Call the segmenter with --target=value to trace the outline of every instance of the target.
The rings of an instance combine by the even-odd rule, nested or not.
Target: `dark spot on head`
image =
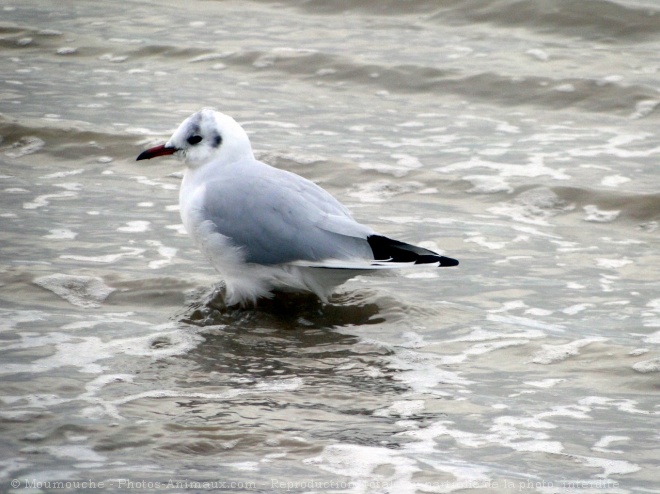
[[[199,124],[195,121],[193,121],[189,127],[188,131],[190,135],[196,135],[201,133],[201,130]]]
[[[215,133],[212,137],[212,138],[211,142],[213,147],[215,148],[219,147],[222,142],[222,138],[219,134]]]

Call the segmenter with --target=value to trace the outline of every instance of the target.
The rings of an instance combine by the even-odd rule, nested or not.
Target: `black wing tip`
[[[459,265],[458,260],[440,255],[430,250],[395,240],[379,235],[372,235],[366,238],[373,252],[375,260],[398,262],[413,262],[416,264],[438,264],[439,267],[451,267]]]
[[[458,260],[451,258],[443,256],[440,256],[439,260],[440,262],[439,266],[442,267],[452,267],[457,266],[460,264]]]

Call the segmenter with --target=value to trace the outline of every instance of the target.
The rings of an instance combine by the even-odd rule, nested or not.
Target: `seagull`
[[[211,109],[203,109],[184,120],[166,143],[146,150],[136,158],[142,160],[171,155],[182,158],[186,165],[179,196],[181,218],[185,228],[197,246],[223,278],[226,286],[225,301],[227,306],[256,304],[259,298],[272,298],[273,290],[312,292],[326,303],[334,288],[359,275],[406,267],[442,267],[458,265],[458,261],[426,249],[389,238],[354,220],[348,209],[323,188],[297,174],[270,166],[255,158],[247,133],[232,117]]]

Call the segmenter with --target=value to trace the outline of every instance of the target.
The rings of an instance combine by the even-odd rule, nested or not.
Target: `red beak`
[[[173,147],[168,147],[165,145],[160,145],[144,151],[137,157],[136,161],[174,154],[178,149]]]

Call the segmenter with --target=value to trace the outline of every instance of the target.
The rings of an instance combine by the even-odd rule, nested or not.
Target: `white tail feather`
[[[368,271],[373,270],[398,269],[408,268],[429,267],[438,267],[439,263],[416,264],[415,262],[395,262],[384,260],[374,260],[370,261],[364,260],[355,260],[357,261],[331,259],[322,261],[297,261],[290,263],[290,265],[302,267],[316,268],[358,270],[356,271],[364,270]]]

